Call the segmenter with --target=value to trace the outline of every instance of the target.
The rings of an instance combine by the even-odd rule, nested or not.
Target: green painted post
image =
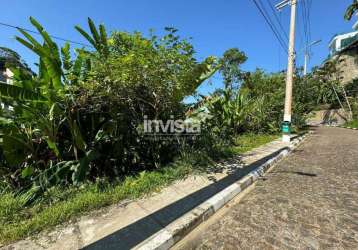
[[[284,121],[282,124],[282,133],[288,135],[290,135],[291,131],[291,123],[287,121]]]

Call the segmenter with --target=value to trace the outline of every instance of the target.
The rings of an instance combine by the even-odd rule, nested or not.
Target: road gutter
[[[291,144],[284,149],[277,155],[272,157],[259,166],[244,177],[213,196],[176,220],[161,230],[138,245],[133,249],[144,250],[154,250],[152,249],[164,250],[169,249],[182,239],[200,224],[205,221],[235,197],[252,185],[275,165],[279,161],[287,156],[291,152],[306,138],[307,133],[292,140]]]

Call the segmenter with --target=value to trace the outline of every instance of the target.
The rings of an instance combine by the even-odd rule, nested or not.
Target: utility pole
[[[296,14],[297,0],[286,0],[276,5],[276,7],[279,11],[290,3],[291,5],[291,11],[290,28],[289,41],[288,62],[286,82],[285,104],[284,111],[284,119],[282,127],[283,136],[282,139],[285,142],[290,142],[291,138],[290,133],[291,128],[292,106],[292,101],[293,79],[294,67],[295,51],[294,46],[295,48],[295,32]]]
[[[319,40],[315,41],[311,43],[304,47],[304,76],[308,75],[307,74],[307,69],[308,61],[310,56],[309,52],[309,48],[321,42],[323,40]]]
[[[307,74],[307,67],[309,55],[307,49],[304,53],[304,70],[303,73],[305,77]]]

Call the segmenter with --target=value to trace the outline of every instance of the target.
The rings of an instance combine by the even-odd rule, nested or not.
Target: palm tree
[[[358,0],[353,0],[353,2],[347,9],[345,15],[345,19],[347,20],[351,20],[351,19],[353,15],[358,9]]]

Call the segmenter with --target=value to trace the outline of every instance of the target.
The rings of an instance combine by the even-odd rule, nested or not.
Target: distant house
[[[3,83],[11,84],[12,82],[13,73],[9,69],[5,67],[0,65],[0,82]],[[9,108],[10,107],[1,102],[1,96],[0,98],[0,107],[3,109],[8,110]],[[11,111],[11,106],[10,109]]]
[[[340,53],[352,43],[358,40],[358,31],[354,31],[354,32],[345,33],[337,35],[334,36],[329,44],[330,54],[332,56],[334,56]]]
[[[0,82],[7,83],[7,84],[11,84],[12,80],[13,74],[10,69],[6,68],[1,68],[0,66]]]
[[[22,67],[22,63],[20,61],[20,56],[15,52],[7,48],[1,47],[0,48],[0,82],[3,83],[8,84],[12,84],[14,73],[9,69],[9,65],[14,66],[18,66]],[[1,100],[1,95],[0,98],[0,107],[5,110],[11,110],[11,105],[10,107],[4,104]]]
[[[337,59],[338,63],[339,63],[338,67],[340,71],[341,79],[342,84],[346,84],[350,82],[354,79],[358,78],[358,31],[337,35],[332,39],[329,45],[330,53],[330,58]]]
[[[0,81],[3,82],[10,84],[12,80],[13,74],[9,68],[9,65],[13,66],[18,67],[18,66],[23,67],[23,64],[20,57],[16,52],[9,49],[8,48],[0,47]]]

